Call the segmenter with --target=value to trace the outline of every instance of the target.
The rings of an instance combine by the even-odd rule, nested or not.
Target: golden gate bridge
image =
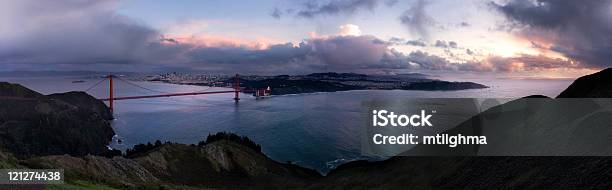
[[[213,94],[234,93],[234,99],[237,103],[240,99],[240,92],[249,93],[254,93],[254,96],[259,97],[265,94],[269,94],[271,88],[264,89],[242,90],[240,86],[240,78],[237,73],[233,78],[232,90],[208,91],[187,92],[177,93],[172,93],[164,92],[153,90],[131,82],[118,76],[114,75],[109,75],[105,77],[101,80],[90,87],[84,92],[86,92],[94,88],[103,82],[108,80],[109,88],[108,98],[99,98],[99,100],[107,102],[110,110],[114,112],[114,101],[121,100],[145,99],[148,98],[172,97],[179,96],[185,96],[202,95]],[[160,94],[149,95],[135,96],[127,96],[115,97],[113,83],[113,79],[117,79],[121,81],[136,87],[160,93]]]

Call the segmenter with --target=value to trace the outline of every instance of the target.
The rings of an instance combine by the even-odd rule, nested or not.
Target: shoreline
[[[434,92],[438,92],[459,91],[470,90],[485,89],[490,88],[493,86],[488,86],[477,83],[474,83],[480,85],[485,86],[480,88],[472,88],[450,89],[430,89],[432,90],[424,89],[414,89],[392,88],[370,88],[356,89],[338,90],[326,91],[304,92],[290,93],[276,94],[272,94],[268,96],[270,97],[278,96],[297,95],[317,94],[324,93],[342,92],[359,91],[419,91]],[[145,81],[135,80],[141,82],[147,82],[179,85],[196,86],[200,87],[219,88],[233,89],[232,87],[224,86],[225,87],[219,86],[214,86],[204,85],[201,83],[175,83],[167,81],[155,81],[143,80]],[[462,82],[451,82],[454,83],[464,83]],[[472,83],[474,82],[466,82],[468,83]]]

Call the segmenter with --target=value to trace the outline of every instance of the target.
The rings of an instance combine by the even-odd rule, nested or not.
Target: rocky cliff
[[[105,105],[94,98],[84,93],[70,93],[47,96],[43,95],[17,84],[0,82],[0,147],[12,153],[21,158],[25,158],[30,156],[66,154],[76,155],[97,154],[104,152],[114,133],[108,120],[111,116],[104,110]]]

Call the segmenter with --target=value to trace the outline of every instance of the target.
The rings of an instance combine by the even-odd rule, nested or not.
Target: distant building
[[[257,98],[262,97],[270,96],[271,90],[271,89],[269,86],[265,89],[256,89],[253,95]]]

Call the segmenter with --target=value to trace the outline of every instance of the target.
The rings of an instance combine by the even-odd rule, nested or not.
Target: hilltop
[[[0,132],[0,148],[7,150],[19,157],[62,154],[78,155],[95,154],[101,154],[107,150],[106,146],[110,141],[114,133],[108,120],[113,118],[103,103],[84,93],[75,92],[71,93],[57,94],[46,96],[17,84],[0,82]]]
[[[257,189],[271,189],[303,187],[321,178],[320,174],[313,170],[303,168],[295,165],[276,162],[254,149],[229,139],[221,139],[199,145],[190,145],[171,143],[165,143],[130,158],[118,156],[110,158],[90,155],[81,157],[76,157],[65,155],[61,155],[38,157],[19,162],[25,167],[34,168],[63,168],[66,172],[66,177],[68,184],[78,186],[83,183],[113,188],[140,188],[151,189],[168,188],[173,189],[188,188]]]
[[[612,98],[612,68],[608,68],[599,72],[589,75],[581,77],[574,81],[570,86],[557,96],[557,98]]]

